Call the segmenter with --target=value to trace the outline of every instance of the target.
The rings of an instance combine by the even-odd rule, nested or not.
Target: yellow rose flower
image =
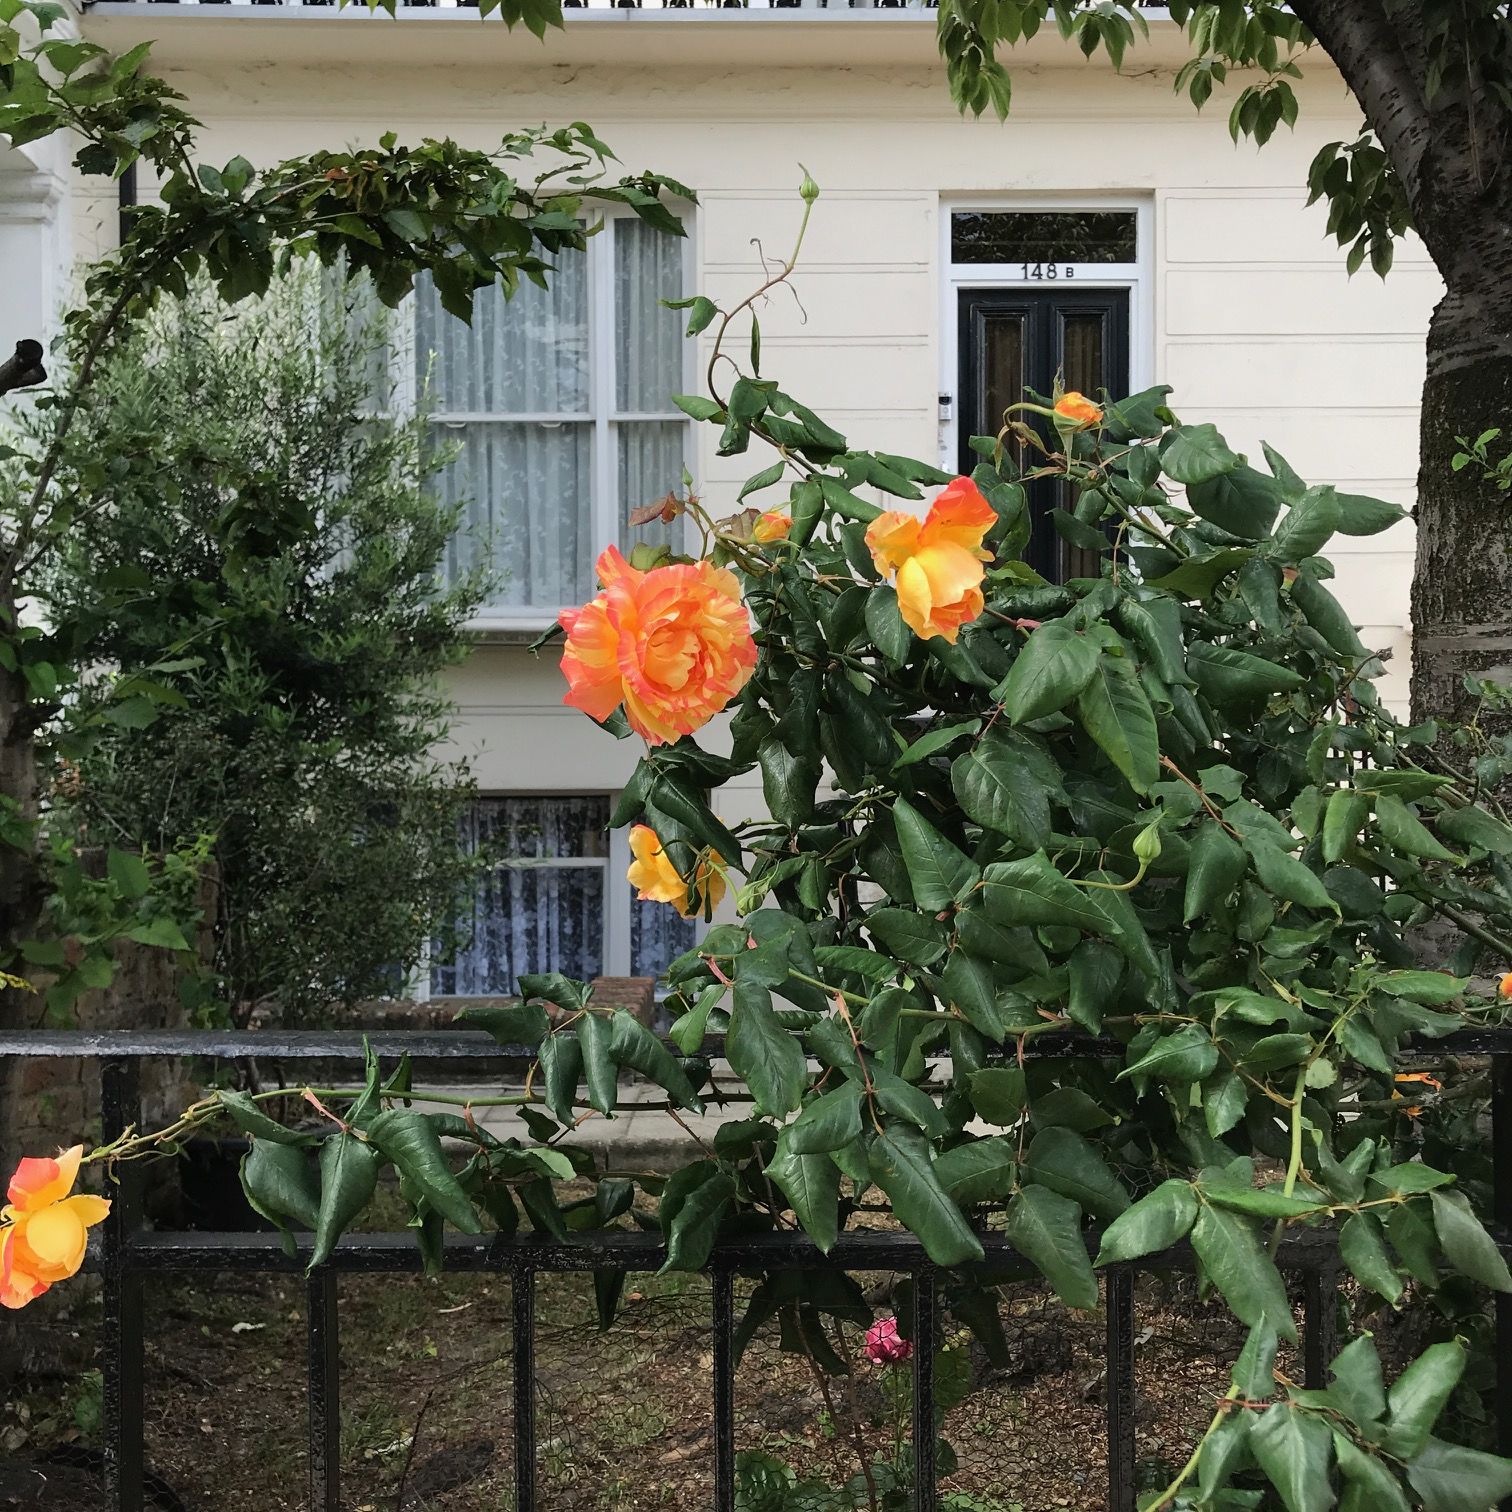
[[[637,824],[630,829],[629,840],[633,860],[626,877],[641,900],[669,903],[685,918],[698,916],[717,906],[726,891],[726,882],[719,868],[722,858],[712,851],[700,859],[692,887],[695,903],[689,907],[689,884],[672,863],[655,832],[649,826]]]
[[[962,627],[982,613],[984,564],[992,556],[981,544],[998,517],[972,480],[961,476],[945,487],[923,519],[899,510],[883,513],[869,525],[865,538],[878,571],[895,581],[901,618],[921,639],[939,636],[954,644]]]
[[[792,519],[788,513],[769,511],[759,515],[752,529],[752,539],[759,544],[768,544],[786,539],[791,531]]]
[[[89,1194],[71,1195],[83,1154],[82,1144],[60,1154],[58,1158],[26,1158],[21,1160],[7,1188],[8,1203],[0,1211],[0,1304],[16,1310],[44,1293],[50,1286],[77,1273],[86,1255],[87,1229],[103,1221],[110,1209],[109,1201]]]

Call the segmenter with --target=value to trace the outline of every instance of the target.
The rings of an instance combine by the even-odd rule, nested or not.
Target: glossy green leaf
[[[456,1021],[466,1026],[476,1026],[492,1036],[500,1044],[506,1046],[538,1046],[545,1038],[549,1029],[547,1010],[538,1002],[512,1004],[469,1004],[455,1014]]]
[[[1025,1159],[1025,1173],[1035,1181],[1075,1201],[1081,1209],[1104,1218],[1115,1219],[1129,1207],[1129,1197],[1099,1151],[1083,1136],[1068,1128],[1052,1126],[1040,1129],[1028,1147]]]
[[[1328,1512],[1335,1500],[1329,1479],[1332,1456],[1332,1435],[1326,1419],[1283,1401],[1277,1401],[1253,1425],[1247,1440],[1251,1453],[1279,1495],[1288,1512]]]
[[[1213,1070],[1218,1061],[1218,1051],[1210,1035],[1198,1025],[1186,1025],[1173,1032],[1160,1036],[1141,1057],[1118,1073],[1119,1080],[1130,1076],[1149,1076],[1166,1081],[1184,1083],[1201,1080]]]
[[[734,1198],[735,1186],[733,1179],[714,1162],[705,1160],[683,1167],[669,1179],[663,1191],[658,1213],[667,1246],[667,1257],[662,1269],[663,1273],[674,1270],[698,1271],[706,1264],[721,1223]]]
[[[1007,836],[1025,846],[1038,849],[1047,843],[1051,830],[1050,797],[1031,764],[1025,758],[1016,732],[995,727],[953,762],[951,772],[952,790],[966,815],[980,825]]]
[[[793,1149],[790,1129],[779,1137],[774,1155],[765,1168],[765,1173],[785,1195],[802,1229],[825,1254],[832,1248],[838,1234],[838,1204],[840,1171],[827,1153],[798,1153]]]
[[[479,1233],[481,1228],[476,1212],[448,1164],[438,1136],[426,1115],[412,1110],[389,1108],[376,1115],[367,1127],[368,1138],[426,1200],[434,1211],[463,1233]]]
[[[1017,1172],[1014,1143],[1001,1136],[970,1140],[942,1153],[935,1162],[935,1175],[951,1200],[961,1205],[1002,1200],[1010,1195],[1016,1182]]]
[[[807,1103],[797,1119],[785,1131],[786,1148],[795,1155],[819,1154],[842,1148],[860,1137],[862,1132],[863,1088],[858,1082],[847,1081]]]
[[[893,807],[893,816],[915,900],[921,909],[935,911],[949,908],[980,875],[969,858],[905,799],[898,798]]]
[[[1202,1204],[1192,1231],[1192,1244],[1206,1274],[1239,1319],[1254,1328],[1263,1319],[1285,1339],[1296,1340],[1296,1328],[1280,1273],[1257,1239],[1254,1228],[1239,1216],[1207,1204]]]
[[[1132,1260],[1169,1249],[1186,1237],[1197,1217],[1198,1205],[1190,1182],[1171,1178],[1124,1210],[1104,1231],[1097,1259],[1098,1266]]]
[[[750,1089],[758,1112],[779,1118],[798,1108],[807,1076],[805,1055],[798,1039],[780,1024],[773,1009],[768,989],[737,980],[725,1049],[732,1069]]]
[[[1430,1438],[1426,1446],[1407,1466],[1408,1480],[1420,1499],[1424,1512],[1493,1512],[1512,1492],[1512,1461],[1481,1451]]]
[[[1129,659],[1106,654],[1100,656],[1094,673],[1077,698],[1077,713],[1084,729],[1136,791],[1144,794],[1159,777],[1159,741],[1153,709]]]
[[[1097,671],[1101,655],[1097,644],[1062,621],[1051,621],[1034,629],[1018,655],[999,693],[1006,713],[1014,725],[1030,722],[1067,707],[1087,685]]]
[[[307,1147],[315,1142],[310,1134],[291,1129],[268,1115],[249,1093],[221,1088],[216,1094],[216,1099],[238,1129],[243,1133],[266,1142]]]
[[[1062,1301],[1075,1308],[1090,1309],[1097,1307],[1099,1292],[1083,1238],[1080,1207],[1074,1202],[1042,1185],[1028,1185],[1009,1203],[1005,1230],[1010,1243],[1038,1269]]]
[[[1213,907],[1231,894],[1247,870],[1248,859],[1244,849],[1216,820],[1206,819],[1200,826],[1190,848],[1183,917],[1187,924],[1204,917]]]
[[[1393,1305],[1401,1299],[1405,1288],[1388,1254],[1378,1221],[1369,1213],[1356,1213],[1347,1218],[1341,1227],[1339,1237],[1340,1256],[1358,1281]]]
[[[1464,1372],[1467,1356],[1465,1348],[1456,1340],[1431,1345],[1409,1364],[1388,1390],[1388,1402],[1390,1410],[1388,1448],[1396,1456],[1407,1459],[1415,1458],[1427,1443],[1435,1424]]]
[[[351,1134],[340,1132],[325,1140],[320,1153],[320,1196],[313,1253],[308,1266],[312,1269],[324,1263],[330,1256],[339,1238],[364,1210],[374,1194],[382,1159],[373,1146]]]
[[[868,1151],[871,1178],[887,1194],[900,1221],[923,1243],[932,1261],[940,1266],[951,1266],[984,1258],[980,1242],[965,1221],[958,1206],[950,1199],[935,1171],[928,1141],[915,1129],[889,1122]]]
[[[1512,1277],[1499,1247],[1475,1214],[1464,1194],[1458,1190],[1441,1188],[1430,1193],[1435,1229],[1449,1264],[1465,1275],[1496,1292],[1512,1292]]]

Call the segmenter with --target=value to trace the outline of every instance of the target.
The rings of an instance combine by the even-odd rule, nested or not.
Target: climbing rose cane
[[[696,732],[725,707],[749,679],[758,657],[736,576],[708,561],[638,570],[612,546],[599,557],[596,570],[603,591],[581,608],[564,610],[558,618],[569,634],[561,665],[569,686],[564,702],[603,722],[622,704],[630,726],[653,747]]]
[[[22,1158],[8,1186],[8,1204],[0,1209],[0,1304],[13,1309],[23,1307],[55,1284],[76,1274],[83,1262],[87,1243],[87,1229],[103,1221],[110,1209],[109,1201],[92,1195],[71,1195],[83,1154],[82,1144],[51,1158]]]
[[[976,619],[983,610],[983,565],[992,555],[982,547],[983,538],[998,520],[995,511],[971,480],[960,476],[942,490],[923,519],[902,511],[884,512],[869,525],[865,538],[878,571],[895,580],[900,614],[905,623],[923,639],[940,636],[953,645],[962,626]]]
[[[630,829],[629,842],[634,859],[626,874],[630,884],[636,888],[638,899],[672,904],[684,918],[693,917],[717,906],[726,891],[725,879],[717,867],[723,859],[713,852],[698,863],[692,887],[696,902],[692,908],[688,905],[689,884],[672,863],[655,832],[646,825],[635,825]]]

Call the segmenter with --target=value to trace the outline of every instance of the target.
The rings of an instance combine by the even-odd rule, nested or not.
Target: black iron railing
[[[103,1467],[110,1512],[142,1512],[144,1505],[144,1283],[150,1275],[216,1272],[289,1273],[305,1268],[305,1254],[287,1256],[276,1233],[151,1232],[142,1223],[138,1167],[127,1163],[93,1261],[103,1274]],[[912,1413],[915,1512],[937,1512],[934,1364],[938,1335],[938,1274],[918,1240],[903,1232],[844,1233],[826,1256],[801,1234],[782,1232],[717,1243],[710,1258],[714,1512],[735,1512],[734,1283],[737,1274],[786,1270],[892,1271],[912,1277]],[[0,1033],[0,1056],[82,1058],[100,1062],[103,1138],[109,1141],[140,1122],[139,1071],[145,1059],[361,1062],[366,1041],[384,1061],[410,1055],[418,1081],[464,1064],[474,1073],[519,1069],[532,1058],[526,1048],[502,1049],[485,1035],[467,1032],[287,1033],[230,1034],[148,1031]],[[540,1235],[447,1236],[444,1261],[449,1269],[509,1275],[511,1287],[516,1512],[545,1512],[537,1484],[535,1373],[535,1284],[540,1272],[655,1271],[666,1257],[658,1235],[601,1231],[562,1242]],[[409,1233],[350,1234],[306,1281],[309,1504],[313,1512],[340,1512],[340,1332],[336,1281],[341,1274],[419,1273],[421,1252]],[[1191,1267],[1187,1246],[1104,1271],[1108,1512],[1135,1512],[1135,1277],[1138,1272]],[[1319,1229],[1291,1233],[1277,1257],[1282,1271],[1301,1279],[1303,1383],[1322,1389],[1334,1351],[1335,1285],[1340,1266],[1333,1232]],[[1464,1032],[1422,1048],[1425,1061],[1451,1056],[1488,1056],[1491,1064],[1495,1230],[1506,1253],[1512,1246],[1512,1030]],[[1512,1300],[1496,1298],[1496,1404],[1500,1452],[1512,1453]],[[985,1259],[969,1268],[1000,1281],[1038,1275],[998,1234],[982,1233]],[[1113,1042],[1067,1041],[1035,1040],[1029,1054],[1119,1055]]]

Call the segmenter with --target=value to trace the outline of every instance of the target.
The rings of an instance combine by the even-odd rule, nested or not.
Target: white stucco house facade
[[[930,9],[810,4],[575,7],[543,43],[452,3],[400,5],[397,17],[314,4],[99,1],[78,13],[79,30],[117,52],[151,38],[154,66],[188,97],[210,163],[241,153],[256,162],[378,138],[447,135],[484,147],[517,125],[588,121],[629,169],[655,168],[696,189],[684,245],[616,220],[550,294],[487,310],[470,333],[416,299],[413,363],[426,362],[437,421],[461,444],[456,483],[472,498],[477,526],[458,551],[493,550],[505,576],[455,684],[457,738],[490,799],[478,821],[519,835],[519,856],[479,906],[480,945],[431,984],[437,992],[507,992],[519,970],[619,975],[655,971],[677,935],[631,902],[620,846],[602,824],[637,755],[564,706],[555,652],[533,657],[523,647],[564,606],[589,596],[597,551],[625,535],[627,512],[677,485],[684,464],[717,511],[761,463],[715,456],[716,431],[687,422],[666,396],[695,388],[701,350],[657,300],[684,292],[739,299],[790,246],[799,217],[800,162],[823,187],[790,296],[761,308],[766,370],[860,444],[960,467],[966,436],[1015,383],[1045,388],[1059,366],[1074,385],[1125,392],[1167,382],[1182,418],[1214,421],[1235,447],[1255,455],[1267,440],[1308,480],[1412,504],[1425,331],[1440,284],[1424,252],[1409,241],[1385,284],[1367,272],[1350,279],[1303,184],[1318,145],[1357,134],[1360,115],[1324,59],[1307,63],[1299,125],[1262,148],[1231,142],[1221,96],[1200,114],[1171,88],[1183,41],[1159,11],[1119,76],[1048,34],[1015,55],[1012,119],[964,120],[950,104]],[[0,343],[46,332],[75,261],[114,244],[120,211],[111,184],[70,179],[64,156],[13,154],[0,164]],[[1406,705],[1413,535],[1407,522],[1382,536],[1340,538],[1336,589],[1371,647],[1389,654],[1386,697]],[[761,804],[756,781],[722,794],[724,808]]]

